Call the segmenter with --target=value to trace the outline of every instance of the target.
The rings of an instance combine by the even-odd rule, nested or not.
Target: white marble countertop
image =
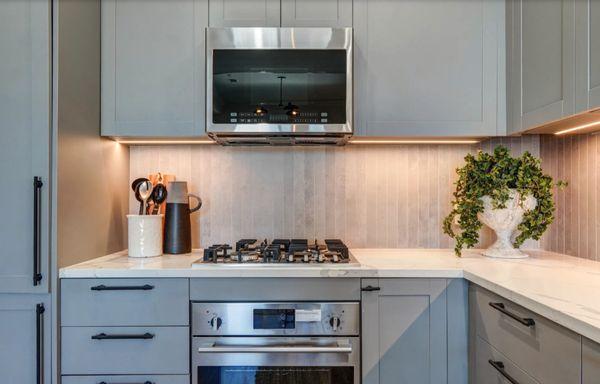
[[[261,277],[382,277],[464,278],[494,292],[595,341],[600,343],[600,263],[545,251],[527,251],[531,258],[518,260],[498,260],[480,256],[476,250],[465,251],[462,258],[457,258],[450,249],[350,249],[361,265],[352,267],[326,265],[294,267],[261,266],[228,266],[208,264],[200,268],[192,268],[191,264],[202,257],[202,251],[198,250],[186,255],[172,255],[146,259],[131,259],[124,251],[60,269],[59,278],[121,278],[176,277],[189,278],[242,277],[246,278]]]

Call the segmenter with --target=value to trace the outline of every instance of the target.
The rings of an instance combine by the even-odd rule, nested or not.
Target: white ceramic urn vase
[[[511,259],[528,257],[529,256],[513,246],[512,239],[518,225],[522,222],[525,212],[534,209],[537,204],[537,200],[531,195],[526,196],[520,205],[520,195],[516,189],[510,189],[510,197],[506,203],[506,208],[500,209],[494,209],[492,203],[492,199],[489,195],[481,198],[484,205],[484,211],[478,214],[479,220],[493,230],[497,237],[496,242],[482,252],[483,255],[495,258],[507,258]]]

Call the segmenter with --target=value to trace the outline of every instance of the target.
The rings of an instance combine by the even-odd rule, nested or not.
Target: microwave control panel
[[[330,121],[328,112],[297,112],[292,115],[285,113],[276,113],[274,114],[254,112],[229,112],[229,123],[232,124],[308,124],[328,124]]]

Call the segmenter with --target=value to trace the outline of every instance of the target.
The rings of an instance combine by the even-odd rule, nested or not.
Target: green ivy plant
[[[509,190],[515,188],[520,195],[520,205],[528,195],[532,195],[537,201],[536,208],[525,212],[522,223],[518,227],[518,234],[514,242],[514,247],[519,247],[526,240],[530,238],[538,240],[553,221],[555,208],[553,200],[553,180],[551,176],[544,174],[541,168],[541,160],[526,152],[521,157],[512,157],[505,146],[497,146],[492,154],[479,151],[476,155],[468,154],[465,158],[466,164],[456,170],[459,177],[456,183],[452,210],[443,222],[443,231],[456,241],[455,248],[456,255],[460,257],[463,247],[470,248],[477,244],[482,224],[478,218],[478,213],[483,212],[484,206],[481,197],[489,194],[494,209],[501,209],[506,207],[506,203],[510,197]],[[456,232],[453,225],[456,219],[460,230]],[[560,180],[557,184],[561,188],[567,185]]]

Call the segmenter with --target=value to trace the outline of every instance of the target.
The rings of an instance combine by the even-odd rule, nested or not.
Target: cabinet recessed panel
[[[596,1],[590,1],[590,76],[591,88],[600,87],[600,2]]]
[[[585,52],[589,55],[589,84],[587,84],[588,97],[587,104],[583,106],[583,109],[592,109],[600,106],[600,2],[595,0],[590,0],[589,3],[589,52]]]
[[[561,1],[523,1],[522,6],[522,55],[523,69],[522,74],[523,114],[562,100],[563,96],[562,79],[563,69],[562,62],[563,52],[562,48],[563,42],[563,6]]]
[[[38,291],[46,288],[48,251],[50,184],[49,180],[50,160],[50,35],[50,3],[41,1],[24,1],[0,1],[0,48],[2,55],[0,62],[0,131],[2,135],[0,142],[0,168],[3,205],[0,223],[0,292],[29,292]],[[35,287],[33,282],[35,230],[37,226],[40,230],[37,243],[41,246],[38,258],[41,264],[42,281]],[[34,220],[34,179],[41,176],[43,186],[37,188],[40,197],[37,214]],[[36,220],[40,226],[33,225]]]
[[[110,136],[192,136],[203,134],[204,108],[204,28],[207,24],[207,4],[200,0],[149,1],[141,0],[115,1],[107,0],[102,2],[102,134]]]
[[[0,298],[0,354],[0,384],[17,384],[50,383],[51,357],[52,346],[51,341],[52,332],[51,325],[51,309],[49,303],[49,295],[15,294],[2,294]],[[38,307],[40,303],[44,309],[43,313],[38,314]],[[38,378],[37,362],[38,357],[41,364]],[[41,334],[38,340],[38,329]]]
[[[280,26],[280,0],[209,0],[209,25],[212,27],[276,27]]]
[[[504,78],[499,69],[502,64],[504,20],[502,9],[496,1],[389,1],[361,0],[354,3],[356,89],[358,102],[356,120],[359,134],[390,136],[438,136],[495,135],[499,125],[497,118],[503,108],[499,103],[499,92],[505,92],[501,85]]]
[[[352,12],[353,4],[352,0],[281,0],[282,8],[281,12],[282,18],[282,26],[289,27],[348,27],[352,26]]]
[[[294,2],[294,13],[299,20],[313,19],[317,14],[323,19],[336,19],[338,15],[338,9],[340,1],[305,0],[301,1],[296,0]]]
[[[383,296],[379,298],[380,360],[379,366],[380,374],[380,383],[406,382],[414,384],[430,382],[429,373],[430,356],[429,327],[430,322],[429,305],[429,296]]]
[[[374,118],[378,121],[393,121],[399,119],[407,121],[424,120],[481,120],[482,62],[481,51],[483,32],[480,18],[473,14],[481,13],[481,5],[474,7],[439,7],[437,2],[413,2],[399,1],[394,3],[374,1],[370,9],[372,23],[369,27],[369,66],[373,74],[369,86],[369,94],[373,96],[371,104]],[[427,22],[420,20],[425,14]],[[451,95],[447,90],[454,90]]]
[[[116,43],[115,59],[116,73],[115,83],[116,97],[116,120],[125,122],[152,121],[191,123],[193,119],[194,73],[194,40],[193,1],[160,2],[152,1],[132,2],[117,2],[116,27],[119,38]],[[164,23],[164,20],[177,20],[176,23]]]
[[[0,337],[2,348],[0,348],[0,356],[5,357],[0,360],[0,377],[4,383],[31,383],[35,382],[35,348],[36,344],[35,335],[36,324],[35,313],[35,308],[33,305],[28,307],[14,307],[0,308],[0,320],[3,325],[0,329]]]

